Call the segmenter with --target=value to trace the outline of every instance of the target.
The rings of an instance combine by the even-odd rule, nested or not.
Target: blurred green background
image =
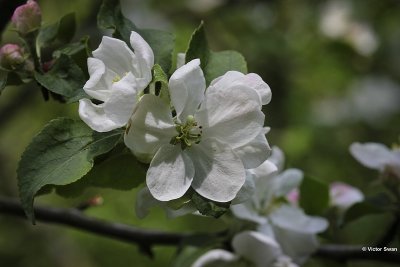
[[[214,51],[231,49],[241,52],[247,60],[249,71],[257,73],[270,85],[273,95],[272,102],[264,108],[266,116],[266,125],[272,128],[268,136],[269,144],[281,147],[286,154],[288,166],[300,168],[308,175],[330,182],[340,180],[359,187],[368,194],[378,190],[373,182],[377,176],[376,172],[364,168],[353,159],[347,149],[352,142],[376,141],[390,146],[400,139],[400,2],[396,0],[332,1],[302,1],[204,0],[134,1],[122,0],[123,13],[139,27],[164,29],[176,33],[176,52],[183,52],[193,30],[204,20],[208,39]],[[24,220],[0,215],[0,266],[53,266],[57,267],[78,266],[170,266],[176,252],[175,248],[156,247],[153,261],[140,253],[136,246],[53,225],[38,224],[34,227]],[[62,116],[77,117],[77,104],[65,105],[52,101],[44,102],[37,87],[32,86],[8,87],[0,97],[0,194],[10,196],[17,196],[16,167],[21,154],[34,135],[51,119]],[[38,197],[36,202],[54,206],[71,207],[99,193],[104,199],[104,205],[89,209],[86,213],[97,217],[131,224],[142,227],[173,231],[216,231],[225,228],[223,220],[187,216],[172,220],[166,218],[161,210],[155,208],[147,218],[140,220],[133,214],[136,190],[125,192],[92,188],[79,198],[64,199],[54,194]],[[68,12],[76,12],[78,23],[77,40],[85,35],[90,35],[92,48],[96,48],[103,33],[96,28],[96,15],[101,1],[88,0],[53,1],[48,0],[38,0],[43,12],[44,23],[52,23]],[[347,230],[345,242],[367,242],[359,236],[373,238],[365,234]],[[2,44],[16,41],[16,35],[9,28],[2,34]],[[344,266],[312,260],[308,266]],[[347,266],[376,266],[372,263],[358,262]]]

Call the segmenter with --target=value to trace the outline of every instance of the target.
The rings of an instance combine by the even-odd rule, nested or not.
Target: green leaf
[[[138,186],[144,182],[146,174],[145,169],[128,150],[128,152],[110,156],[98,164],[95,163],[94,167],[81,179],[71,184],[63,186],[56,186],[56,193],[64,197],[74,197],[80,195],[89,187],[109,188],[119,190],[129,190]]]
[[[146,40],[152,49],[154,53],[155,59],[155,63],[159,64],[163,69],[166,73],[170,70],[172,63],[172,57],[174,46],[175,40],[175,36],[171,33],[159,30],[147,29],[138,29],[138,33]]]
[[[104,0],[98,14],[97,21],[99,27],[105,29],[114,29],[114,38],[119,38],[125,41],[130,47],[130,39],[131,31],[135,31],[143,37],[153,50],[155,58],[155,63],[159,64],[166,73],[170,70],[172,62],[172,56],[175,38],[173,34],[165,31],[150,29],[140,29],[131,21],[123,16],[119,4],[116,5],[114,0]]]
[[[53,52],[53,58],[58,58],[63,54],[70,56],[73,60],[80,68],[82,70],[85,72],[85,76],[87,77],[89,76],[87,72],[87,59],[91,54],[91,52],[89,48],[89,37],[87,36],[85,37],[84,37],[78,42],[67,44],[58,49]]]
[[[149,86],[150,90],[150,92],[154,94],[159,96],[162,99],[169,105],[170,105],[170,97],[168,87],[168,77],[160,65],[156,64],[155,63],[152,70],[153,78]]]
[[[105,133],[98,133],[91,130],[85,123],[67,118],[60,118],[51,121],[32,141],[22,155],[17,171],[19,190],[22,205],[28,218],[34,222],[33,203],[34,197],[41,188],[47,185],[64,185],[72,183],[84,176],[93,166],[94,158],[111,150],[121,138],[123,132],[120,129]]]
[[[327,184],[312,177],[306,176],[302,182],[300,189],[300,205],[304,210],[307,214],[314,215],[321,215],[327,208],[329,204],[329,189]]]
[[[6,86],[7,85],[7,81],[8,73],[6,71],[0,70],[0,94],[1,94],[3,90]]]
[[[230,206],[230,202],[223,203],[219,202],[212,201],[201,196],[195,192],[194,192],[192,196],[192,200],[194,204],[198,210],[202,215],[209,216],[216,218],[218,218],[227,212]]]
[[[374,214],[381,213],[384,211],[375,206],[368,202],[359,202],[361,203],[357,203],[352,206],[347,210],[344,218],[344,222],[345,224],[358,219],[364,216]]]
[[[52,53],[54,58],[58,58],[63,54],[70,56],[72,56],[82,52],[86,55],[86,59],[90,54],[90,52],[88,46],[89,37],[87,36],[83,38],[78,42],[70,43],[65,45]]]
[[[209,48],[205,34],[203,22],[201,22],[200,26],[195,30],[189,42],[188,48],[186,52],[185,61],[188,62],[194,59],[199,58],[201,62],[201,66],[203,70],[206,79],[206,83],[209,84],[214,79],[224,74],[228,71],[238,71],[243,73],[247,73],[247,64],[243,56],[239,52],[230,50],[217,52],[212,52]]]
[[[79,67],[68,55],[62,54],[57,60],[48,73],[42,74],[35,71],[35,79],[44,87],[50,91],[60,95],[64,96],[68,103],[77,101],[82,98],[87,97],[83,89],[82,89],[86,81],[85,76],[83,72]]]
[[[337,242],[356,245],[363,244],[373,244],[381,240],[383,236],[385,236],[390,226],[393,225],[394,218],[393,214],[389,213],[381,213],[377,214],[370,214],[359,218],[348,223],[341,228],[335,233],[335,237],[337,240]]]
[[[44,47],[57,46],[61,46],[65,44],[70,42],[74,36],[76,29],[76,19],[74,13],[69,13],[61,18],[58,22],[41,28],[41,29],[37,38],[37,43],[38,49]]]
[[[99,11],[97,15],[97,24],[99,28],[104,29],[115,29],[116,27],[114,17],[115,11],[118,6],[119,8],[119,1],[111,0],[103,0]]]
[[[204,70],[204,72],[207,84],[208,84],[213,80],[218,77],[224,75],[227,71],[231,71],[233,70],[238,71],[243,73],[247,73],[247,64],[244,57],[237,51],[227,50],[228,51],[215,52],[211,52],[208,63]]]
[[[7,85],[5,86],[15,86],[20,85],[24,83],[19,75],[15,72],[8,72],[7,77]],[[29,81],[25,81],[26,84]]]
[[[0,96],[2,92],[7,86],[19,85],[23,83],[24,83],[18,75],[18,74],[14,72],[10,72],[5,70],[0,69]],[[28,82],[27,80],[26,82]]]
[[[189,42],[189,45],[186,52],[186,57],[185,61],[188,62],[194,59],[199,58],[201,63],[201,68],[203,68],[204,69],[207,65],[211,51],[210,51],[205,33],[204,29],[204,25],[202,21],[199,26],[193,33]]]

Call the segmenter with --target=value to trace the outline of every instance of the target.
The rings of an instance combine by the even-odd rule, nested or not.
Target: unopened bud
[[[8,70],[14,70],[21,66],[24,62],[25,60],[23,50],[19,45],[15,44],[6,44],[0,48],[0,66],[5,69]]]
[[[16,8],[12,17],[12,23],[18,32],[23,35],[38,29],[40,27],[42,18],[41,10],[38,4],[33,0],[28,0],[27,3]]]

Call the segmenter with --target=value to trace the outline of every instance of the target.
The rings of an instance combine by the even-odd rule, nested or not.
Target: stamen
[[[184,149],[188,147],[191,147],[193,143],[197,144],[200,143],[201,139],[202,131],[202,126],[198,126],[198,124],[195,120],[195,118],[191,115],[189,115],[186,120],[184,124],[176,122],[175,123],[175,128],[178,133],[178,135],[171,139],[170,143],[174,145],[180,143],[180,144],[183,150]]]

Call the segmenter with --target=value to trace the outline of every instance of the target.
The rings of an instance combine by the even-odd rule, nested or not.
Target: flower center
[[[286,202],[283,197],[277,197],[275,196],[273,197],[267,201],[267,200],[261,200],[258,209],[256,206],[256,209],[260,215],[267,216],[272,213],[275,209],[279,208],[282,204]]]
[[[176,122],[175,123],[175,127],[178,133],[179,134],[175,136],[171,139],[170,143],[174,145],[180,144],[182,148],[182,150],[186,149],[187,147],[191,147],[193,143],[197,144],[200,143],[201,139],[202,131],[202,126],[199,126],[192,115],[189,115],[186,120],[184,124]]]
[[[114,83],[118,82],[129,73],[127,72],[125,72],[122,76],[122,78],[120,75],[116,74],[112,81],[112,83]]]
[[[113,78],[112,83],[115,83],[121,80],[121,77],[118,75],[117,75]]]

